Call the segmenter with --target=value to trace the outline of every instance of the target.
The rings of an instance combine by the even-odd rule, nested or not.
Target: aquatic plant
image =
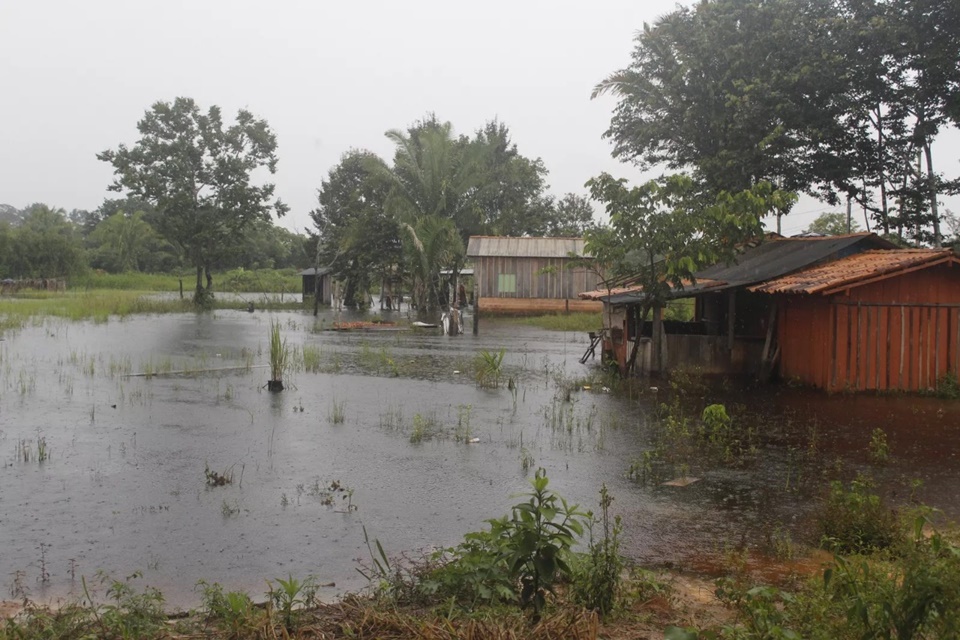
[[[868,453],[871,461],[878,464],[886,464],[889,460],[890,454],[890,450],[886,434],[884,430],[878,427],[873,430],[871,434],[871,438],[868,447]]]
[[[228,484],[232,484],[234,479],[233,468],[231,467],[222,472],[218,472],[210,469],[206,463],[204,473],[207,485],[213,487],[224,486]]]
[[[289,366],[289,361],[290,351],[285,339],[281,335],[281,327],[279,321],[271,320],[270,335],[270,340],[269,361],[271,373],[271,378],[268,382],[268,390],[278,392],[284,390],[283,377]]]
[[[485,387],[495,388],[499,386],[501,375],[502,377],[502,365],[506,350],[502,348],[498,351],[494,352],[483,349],[478,352],[474,362],[475,368],[475,376],[478,386]]]
[[[535,463],[534,457],[526,447],[522,447],[521,446],[519,456],[522,472],[526,474],[529,470]]]
[[[328,421],[332,424],[343,424],[346,418],[345,405],[345,401],[338,401],[333,398],[331,405],[330,411],[328,415]]]
[[[322,350],[318,345],[304,344],[302,350],[303,367],[305,371],[312,373],[317,373],[321,371],[322,365]]]
[[[457,405],[457,425],[454,431],[454,438],[455,442],[469,442],[472,434],[470,423],[471,419],[472,405]]]

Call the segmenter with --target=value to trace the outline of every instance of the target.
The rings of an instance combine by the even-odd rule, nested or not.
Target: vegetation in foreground
[[[729,574],[715,582],[712,603],[671,588],[670,582],[683,583],[682,575],[655,574],[626,564],[619,553],[620,521],[609,514],[613,498],[601,488],[599,516],[570,504],[550,489],[546,473],[540,468],[531,481],[531,488],[505,517],[488,520],[485,530],[466,534],[462,543],[415,560],[390,557],[379,541],[366,539],[371,560],[360,571],[371,581],[369,590],[326,605],[317,600],[322,586],[315,577],[268,579],[265,600],[257,603],[249,593],[225,590],[218,584],[198,583],[200,606],[187,614],[167,616],[160,591],[136,586],[139,573],[119,582],[101,574],[83,583],[83,598],[53,611],[24,601],[23,611],[0,626],[0,640],[97,638],[507,638],[578,639],[664,637],[670,640],[909,639],[957,637],[960,627],[960,547],[930,526],[931,510],[920,508],[897,522],[864,480],[831,487],[820,514],[821,544],[838,551],[819,576],[803,576],[795,573],[776,584],[755,584],[746,570],[746,558],[731,558]]]

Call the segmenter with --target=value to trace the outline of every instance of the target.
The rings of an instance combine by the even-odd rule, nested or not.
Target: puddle
[[[592,369],[577,362],[587,344],[586,335],[550,332],[502,321],[484,320],[480,336],[445,337],[432,332],[321,332],[311,314],[219,311],[214,314],[137,317],[103,324],[50,321],[8,336],[0,345],[0,575],[3,591],[27,590],[33,599],[50,600],[78,593],[81,578],[101,570],[119,578],[142,571],[142,582],[161,589],[173,607],[195,604],[194,584],[201,579],[261,596],[269,578],[312,575],[338,586],[325,596],[365,586],[356,561],[369,560],[362,529],[394,555],[456,544],[465,534],[506,513],[537,467],[546,467],[553,487],[572,502],[595,509],[600,485],[606,483],[625,524],[624,552],[641,562],[677,565],[731,545],[761,545],[774,525],[802,538],[825,472],[838,460],[845,470],[872,469],[886,493],[906,501],[909,479],[923,479],[918,497],[956,517],[960,412],[951,404],[923,398],[833,398],[791,389],[732,391],[730,400],[764,416],[759,449],[750,465],[693,468],[697,483],[674,487],[631,481],[627,470],[651,445],[650,416],[657,403],[652,394],[638,402],[598,391],[577,391],[565,403],[556,381],[589,375]],[[270,319],[279,319],[289,345],[319,351],[319,372],[298,371],[289,376],[283,394],[265,392]],[[504,370],[518,388],[479,389],[470,374],[477,351],[505,349]],[[871,466],[865,450],[872,428],[886,429],[893,458],[883,468]],[[803,462],[800,452],[809,447],[813,418],[818,463]],[[233,477],[233,483],[209,487],[204,470]],[[327,312],[321,326],[330,326],[335,318]]]

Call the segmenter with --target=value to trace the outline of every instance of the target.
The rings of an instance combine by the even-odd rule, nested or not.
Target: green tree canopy
[[[804,231],[804,233],[826,235],[830,236],[841,235],[848,233],[846,213],[837,212],[825,212],[816,218]],[[850,228],[849,233],[855,233],[860,231],[859,223],[855,219],[851,219]]]
[[[960,4],[935,0],[709,0],[664,16],[638,34],[631,64],[599,84],[594,95],[610,92],[619,99],[607,135],[614,143],[614,154],[648,168],[662,164],[691,172],[708,190],[736,192],[765,179],[787,190],[808,192],[835,203],[845,195],[872,211],[882,230],[936,244],[940,236],[937,196],[946,185],[932,164],[931,144],[955,115],[960,83]]]
[[[25,208],[21,225],[6,230],[10,251],[7,261],[8,276],[24,278],[45,278],[68,277],[81,273],[88,267],[81,238],[75,227],[67,218],[64,210],[37,203]]]
[[[131,147],[121,144],[117,149],[102,152],[96,157],[113,165],[117,178],[110,188],[147,200],[157,208],[156,228],[170,242],[181,248],[185,257],[197,270],[195,301],[201,304],[211,295],[212,280],[211,268],[224,253],[232,249],[256,220],[270,220],[271,210],[281,217],[288,209],[279,199],[272,203],[274,184],[257,184],[252,176],[259,168],[275,173],[277,160],[275,135],[264,120],[256,118],[247,110],[239,110],[235,124],[225,127],[219,107],[213,106],[203,113],[192,99],[180,97],[171,102],[156,102],[137,125],[141,138]]]
[[[310,214],[318,231],[319,257],[322,266],[330,266],[335,277],[345,282],[344,303],[349,306],[361,306],[366,302],[365,295],[374,283],[372,278],[389,276],[403,263],[400,231],[396,218],[387,214],[384,205],[393,184],[382,168],[380,159],[369,151],[351,150],[342,156],[339,164],[330,170],[318,191],[318,206]]]

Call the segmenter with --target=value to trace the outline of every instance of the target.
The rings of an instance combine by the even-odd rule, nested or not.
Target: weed
[[[304,344],[302,348],[303,366],[304,370],[311,373],[317,373],[321,371],[322,365],[322,349],[315,345]]]
[[[213,487],[224,486],[228,484],[232,484],[234,480],[233,468],[232,466],[221,472],[212,471],[206,463],[204,473],[207,485]]]
[[[221,506],[221,513],[224,518],[229,518],[240,513],[240,508],[237,502],[235,500],[232,504],[228,503],[226,499],[223,499]]]
[[[438,437],[441,433],[438,422],[435,416],[431,414],[425,416],[418,413],[414,417],[412,430],[409,439],[410,442],[415,444]]]
[[[502,365],[505,354],[505,349],[501,348],[498,352],[493,352],[486,350],[480,350],[475,359],[475,375],[477,384],[482,387],[498,388],[502,374]]]
[[[532,491],[526,495],[528,499],[513,506],[511,517],[490,521],[492,535],[499,543],[502,556],[520,586],[519,599],[522,609],[532,605],[535,617],[539,617],[546,603],[545,596],[552,588],[559,576],[570,576],[570,570],[565,557],[570,551],[576,539],[582,535],[586,515],[575,505],[569,505],[563,498],[548,490],[549,482],[545,470],[540,468],[531,481]]]
[[[290,366],[290,350],[286,343],[286,339],[281,336],[281,327],[279,321],[272,320],[270,330],[270,342],[269,361],[271,373],[271,378],[267,387],[272,391],[283,391],[283,376]]]
[[[527,474],[530,468],[532,468],[535,463],[534,457],[526,447],[521,446],[519,456],[521,467],[524,474]]]
[[[328,414],[328,421],[332,424],[344,424],[346,416],[345,407],[345,401],[337,401],[335,398],[332,402],[330,411]]]
[[[574,566],[571,589],[574,600],[589,609],[596,610],[603,618],[612,613],[618,605],[621,596],[622,584],[623,560],[619,553],[619,537],[622,530],[621,518],[617,516],[611,521],[609,508],[613,500],[604,484],[600,491],[600,520],[594,520],[591,513],[587,523],[589,537],[588,550]],[[594,539],[594,526],[600,524],[602,537]]]
[[[882,501],[878,495],[872,493],[873,483],[869,478],[859,475],[846,489],[841,481],[832,481],[829,494],[818,519],[821,536],[821,544],[832,551],[842,553],[860,553],[886,549],[898,541],[899,535],[896,516]]]
[[[269,617],[266,611],[258,609],[248,594],[238,591],[224,592],[221,586],[217,583],[209,584],[201,580],[195,588],[201,592],[202,606],[210,619],[214,620],[221,629],[228,634],[228,638],[257,637],[267,637],[266,631],[269,624]]]
[[[870,441],[868,447],[868,454],[871,461],[877,464],[886,464],[889,460],[890,454],[890,450],[886,434],[882,428],[876,428],[872,431]]]
[[[457,425],[454,434],[454,440],[459,443],[462,442],[468,442],[471,438],[471,428],[470,424],[472,408],[472,405],[461,405],[457,405]]]
[[[312,576],[300,581],[288,574],[288,580],[276,578],[276,587],[269,580],[267,595],[281,617],[283,626],[288,632],[296,629],[299,611],[314,604],[319,587],[316,581]]]

